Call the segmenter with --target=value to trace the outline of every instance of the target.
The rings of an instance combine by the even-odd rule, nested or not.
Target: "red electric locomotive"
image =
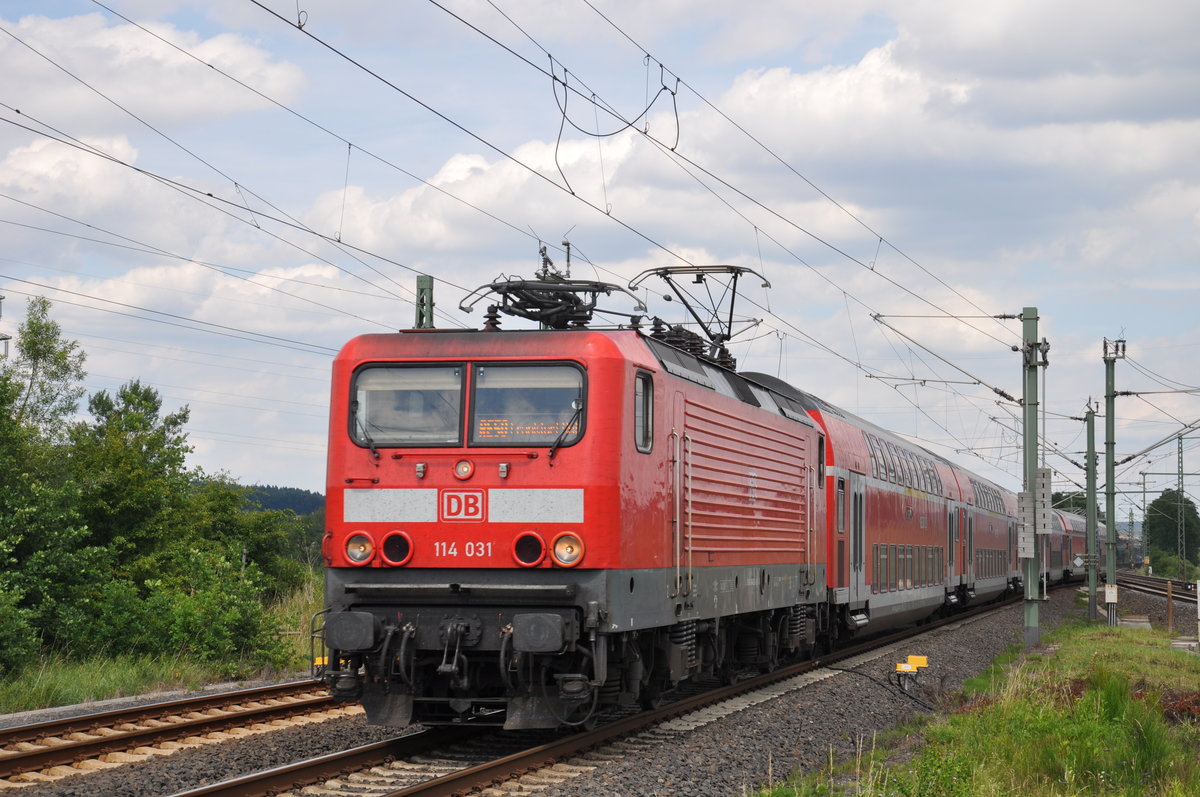
[[[860,630],[910,622],[969,601],[991,598],[1018,583],[1014,496],[940,458],[772,377],[725,368],[694,335],[661,326],[590,329],[586,324],[598,295],[621,289],[599,283],[545,279],[492,284],[503,311],[536,319],[549,329],[501,331],[494,311],[481,331],[420,330],[363,336],[348,342],[334,361],[327,486],[326,607],[316,633],[329,653],[318,673],[340,699],[362,701],[370,724],[478,722],[525,729],[587,723],[603,707],[624,702],[653,702],[662,691],[700,673],[735,679]]]

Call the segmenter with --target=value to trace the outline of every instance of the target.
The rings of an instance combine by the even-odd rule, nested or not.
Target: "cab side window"
[[[634,389],[634,440],[636,448],[640,452],[647,453],[651,451],[653,439],[653,381],[650,373],[639,372],[635,374]]]

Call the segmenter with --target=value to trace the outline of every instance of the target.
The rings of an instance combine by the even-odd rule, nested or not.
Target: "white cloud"
[[[742,310],[765,321],[744,355],[748,366],[789,375],[798,385],[904,432],[947,443],[1000,444],[1007,434],[988,416],[1005,417],[986,388],[939,384],[962,375],[869,320],[870,310],[894,316],[983,315],[1037,305],[1053,347],[1049,407],[1066,415],[1098,392],[1097,342],[1128,327],[1130,340],[1195,346],[1194,265],[1200,244],[1200,178],[1193,155],[1200,113],[1195,4],[1043,3],[1009,0],[983,7],[949,2],[753,3],[736,8],[713,0],[598,4],[625,31],[772,149],[767,154],[687,91],[660,95],[649,122],[652,133],[698,165],[678,164],[632,129],[600,140],[561,125],[550,81],[431,6],[309,2],[306,28],[530,167],[516,164],[257,9],[224,0],[203,6],[134,1],[126,11],[334,131],[321,132],[127,25],[93,13],[50,19],[36,6],[10,28],[223,171],[224,177],[149,131],[10,39],[0,40],[5,100],[135,164],[228,201],[224,213],[97,158],[9,126],[0,127],[0,190],[63,215],[58,219],[0,200],[0,218],[101,238],[105,229],[176,253],[183,263],[20,228],[6,229],[6,272],[181,315],[334,348],[351,335],[410,322],[408,266],[439,276],[437,307],[456,321],[460,294],[502,273],[528,275],[536,265],[538,237],[555,248],[565,235],[575,246],[574,274],[613,280],[682,259],[760,267],[776,286],[768,298],[753,287]],[[248,478],[320,486],[322,420],[297,420],[287,400],[325,402],[325,358],[78,309],[63,302],[55,310],[87,337],[97,373],[151,377],[194,405],[198,463]],[[589,90],[626,112],[659,90],[657,66],[585,6],[543,1],[504,8],[572,74],[571,120],[587,131],[613,126],[585,100]],[[937,318],[906,318],[893,323],[932,350],[1010,391],[1019,384],[1019,356],[988,336]],[[549,58],[486,3],[464,0],[451,7],[541,66]],[[278,274],[294,298],[199,267],[188,259]],[[807,341],[805,335],[879,371],[927,380],[926,386],[891,388]],[[287,212],[363,251],[350,252],[266,217]],[[1145,353],[1154,370],[1179,375],[1181,350],[1161,346]],[[1052,421],[1051,437],[1073,440],[1077,426]],[[988,319],[971,320],[1006,342],[1013,336]],[[367,148],[428,185],[361,155]],[[1187,416],[1190,396],[1163,406]]]
[[[21,17],[13,33],[24,45],[8,37],[0,38],[0,56],[7,65],[0,82],[11,102],[19,96],[27,114],[47,116],[48,123],[87,135],[106,135],[116,125],[135,127],[132,118],[96,94],[101,92],[133,114],[161,127],[208,120],[268,106],[266,102],[175,49],[129,24],[112,24],[99,13],[56,19],[37,16]],[[304,89],[303,75],[295,65],[273,62],[269,54],[234,34],[223,34],[206,39],[162,23],[147,26],[156,34],[191,52],[201,59],[285,103]]]

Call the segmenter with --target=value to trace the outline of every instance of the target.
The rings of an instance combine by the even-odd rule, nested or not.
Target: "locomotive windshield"
[[[360,371],[355,380],[351,432],[355,442],[365,446],[406,447],[461,445],[461,417],[463,366],[453,365],[422,367],[372,367]]]
[[[472,417],[470,441],[472,445],[545,445],[556,447],[570,445],[579,439],[583,426],[583,379],[581,370],[569,365],[511,365],[490,364],[474,366],[473,374]]]
[[[559,447],[571,445],[579,439],[584,425],[584,395],[582,370],[567,364],[486,364],[471,365],[470,446],[529,445]],[[357,373],[353,384],[350,424],[351,436],[360,447],[406,448],[463,446],[464,377],[469,367],[461,364],[420,366],[390,365],[367,366]]]

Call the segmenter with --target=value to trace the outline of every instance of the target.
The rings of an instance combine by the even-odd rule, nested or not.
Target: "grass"
[[[160,657],[99,654],[82,659],[44,654],[11,678],[0,682],[0,714],[94,701],[117,697],[168,691],[196,689],[206,685],[227,681],[230,668],[203,664],[183,657]],[[319,569],[296,591],[267,609],[283,631],[289,652],[287,670],[295,674],[307,673],[310,660],[308,636],[310,615],[320,610],[323,599],[323,578]],[[272,676],[247,666],[234,666],[232,670],[242,676]]]
[[[316,568],[298,590],[286,596],[268,610],[273,616],[282,630],[289,649],[288,670],[308,671],[311,661],[309,638],[310,622],[312,616],[323,608],[324,597],[323,590],[324,586],[323,573]]]
[[[1060,646],[1054,654],[1019,659],[1012,651],[964,692],[965,704],[957,712],[928,724],[919,734],[917,752],[898,764],[895,736],[859,750],[851,761],[835,762],[817,774],[796,778],[765,793],[771,797],[830,797],[834,795],[1023,795],[1078,797],[1085,795],[1200,795],[1200,657],[1171,649],[1168,636],[1159,632],[1076,625],[1054,632],[1048,640]]]
[[[118,655],[114,656],[97,656],[82,660],[45,656],[30,664],[13,679],[0,682],[0,713],[9,713],[99,700],[114,697],[181,689],[193,689],[221,679],[218,670],[179,657],[171,659]]]

